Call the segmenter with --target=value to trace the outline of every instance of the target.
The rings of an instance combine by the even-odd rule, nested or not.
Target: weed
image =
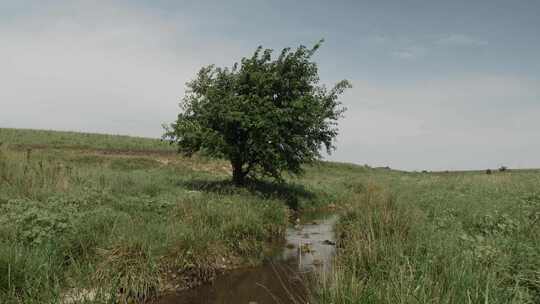
[[[97,270],[94,276],[98,287],[107,289],[101,292],[107,297],[122,303],[129,303],[134,301],[141,302],[156,296],[160,286],[160,280],[161,276],[159,266],[155,257],[147,247],[143,244],[137,242],[132,244],[119,244],[112,248],[99,250],[99,256],[101,261],[97,266]]]

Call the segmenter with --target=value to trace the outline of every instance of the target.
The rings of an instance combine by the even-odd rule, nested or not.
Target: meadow
[[[319,278],[312,292],[314,303],[540,303],[540,172],[535,170],[498,172],[488,175],[482,172],[414,173],[322,161],[306,168],[306,174],[300,178],[287,177],[285,185],[263,180],[239,189],[230,183],[231,172],[227,162],[198,155],[188,158],[177,155],[174,148],[158,140],[120,136],[32,130],[0,129],[0,303],[75,303],[90,295],[94,302],[147,302],[169,290],[185,288],[207,281],[229,268],[262,263],[269,243],[279,241],[294,215],[305,210],[335,207],[340,216],[336,229],[338,248],[333,272]]]
[[[315,298],[321,303],[529,303],[540,303],[540,172],[533,170],[518,170],[489,174],[482,172],[437,173],[413,173],[375,172],[357,179],[357,192],[344,208],[343,214],[336,228],[339,248],[333,273],[320,279]]]
[[[244,188],[236,188],[229,182],[231,173],[227,162],[197,156],[186,158],[176,155],[174,148],[154,139],[119,137],[117,146],[114,136],[65,132],[0,129],[0,278],[0,303],[52,303],[80,301],[86,294],[96,302],[113,301],[145,301],[169,290],[185,288],[210,280],[221,272],[234,267],[260,264],[265,255],[266,245],[281,238],[292,214],[302,209],[317,208],[340,199],[343,195],[324,179],[325,164],[313,168],[313,177],[306,182],[298,180],[285,184],[275,184],[265,181],[251,184]]]

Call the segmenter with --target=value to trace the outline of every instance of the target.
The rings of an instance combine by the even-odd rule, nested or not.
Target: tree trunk
[[[233,171],[233,183],[238,186],[241,186],[245,184],[245,175],[246,175],[243,171],[242,167],[243,167],[242,163],[238,162],[231,161],[231,163]]]

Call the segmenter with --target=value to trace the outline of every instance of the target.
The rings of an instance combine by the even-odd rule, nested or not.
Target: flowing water
[[[324,272],[329,270],[331,266],[331,260],[335,252],[334,237],[332,229],[336,219],[336,215],[331,215],[324,218],[320,215],[309,214],[302,217],[299,224],[292,228],[287,229],[286,236],[286,243],[279,248],[272,256],[268,257],[268,261],[259,267],[233,270],[216,278],[213,282],[188,290],[166,296],[159,301],[160,304],[171,304],[175,303],[196,304],[272,304],[278,303],[287,304],[308,303],[308,283],[314,272]]]

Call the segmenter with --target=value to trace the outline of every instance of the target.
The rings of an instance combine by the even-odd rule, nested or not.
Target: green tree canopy
[[[343,79],[330,90],[319,84],[318,67],[311,59],[321,44],[322,40],[312,48],[300,46],[294,50],[287,48],[283,49],[277,58],[272,58],[272,50],[258,47],[252,56],[241,60],[240,64],[236,63],[230,68],[220,68],[212,65],[201,68],[195,79],[187,83],[186,94],[180,105],[181,110],[176,121],[166,128],[164,138],[178,144],[179,152],[189,155],[201,150],[211,155],[226,158],[231,162],[234,183],[239,185],[243,184],[247,176],[265,175],[280,179],[284,170],[297,174],[302,173],[302,164],[311,162],[321,157],[320,150],[325,148],[329,154],[335,148],[333,142],[338,133],[337,121],[345,110],[337,98],[351,84]]]

